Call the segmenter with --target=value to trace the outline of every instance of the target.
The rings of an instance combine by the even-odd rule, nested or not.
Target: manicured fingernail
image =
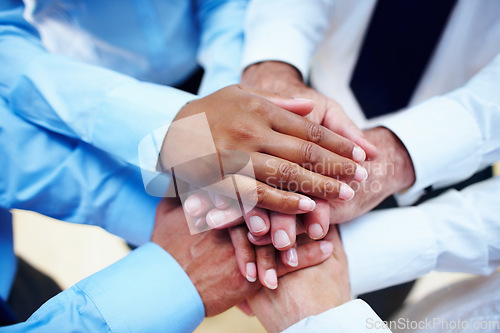
[[[283,230],[277,230],[274,234],[274,246],[279,249],[282,248],[283,248],[291,244],[290,238],[289,237],[287,233]]]
[[[303,211],[312,211],[314,210],[316,206],[316,202],[311,199],[307,198],[303,198],[299,200],[299,209]]]
[[[201,227],[206,220],[205,216],[201,217],[199,217],[194,220],[194,226],[198,228]]]
[[[257,216],[251,216],[249,220],[250,228],[253,233],[257,233],[261,232],[265,230],[267,226],[265,222],[261,217]]]
[[[224,206],[225,202],[222,197],[223,196],[217,195],[219,194],[214,194],[213,199],[214,197],[214,203],[216,207]]]
[[[207,215],[208,221],[211,227],[216,227],[220,225],[224,224],[225,220],[225,216],[223,212],[219,210],[211,210]]]
[[[349,201],[353,198],[355,194],[351,187],[350,187],[346,184],[342,184],[340,190],[339,194],[339,198],[345,201]]]
[[[246,279],[250,282],[255,282],[257,277],[257,271],[255,263],[251,262],[250,262],[246,264]]]
[[[199,210],[201,207],[201,201],[198,196],[194,195],[192,196],[191,196],[185,201],[184,206],[185,211],[189,214],[196,214]]]
[[[331,255],[333,252],[334,246],[331,242],[325,241],[321,241],[320,244],[320,248],[322,252],[326,255]]]
[[[294,97],[293,99],[299,101],[313,102],[312,100],[304,98],[298,98]]]
[[[366,169],[360,165],[358,165],[356,169],[354,180],[361,182],[365,181],[368,177],[368,173]]]
[[[366,157],[366,155],[365,151],[361,148],[357,146],[355,146],[352,152],[353,160],[357,162],[361,162],[365,161]]]
[[[270,289],[276,289],[278,285],[277,278],[276,270],[274,269],[268,269],[265,274],[264,281],[265,285]]]
[[[297,250],[293,247],[286,251],[286,259],[289,266],[293,267],[297,267],[298,265],[298,257]]]
[[[309,226],[307,232],[309,236],[313,239],[318,239],[322,237],[323,237],[324,233],[323,229],[320,224],[314,223]]]

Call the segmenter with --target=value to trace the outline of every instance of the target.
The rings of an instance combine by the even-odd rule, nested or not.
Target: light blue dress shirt
[[[2,166],[0,185],[1,228],[0,233],[0,297],[7,298],[15,268],[12,247],[12,229],[10,215],[5,209],[18,208],[32,210],[66,221],[99,225],[135,244],[142,244],[149,239],[153,225],[155,208],[159,200],[145,195],[140,175],[137,148],[143,137],[171,121],[180,108],[196,96],[165,86],[182,82],[197,69],[196,61],[206,70],[199,93],[203,95],[239,81],[238,69],[242,42],[243,17],[247,0],[217,1],[133,1],[60,1],[50,0],[32,1],[0,0],[0,9],[0,159]],[[2,329],[20,331],[32,330],[137,331],[190,331],[200,323],[204,315],[204,307],[192,283],[175,261],[160,247],[148,242],[118,263],[92,276],[47,302],[25,323]]]

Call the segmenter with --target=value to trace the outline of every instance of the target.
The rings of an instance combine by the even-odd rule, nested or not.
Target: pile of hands
[[[304,84],[299,72],[286,63],[267,62],[251,66],[244,72],[241,85],[230,86],[204,98],[189,103],[178,113],[176,121],[204,113],[217,154],[206,154],[207,146],[199,143],[206,140],[194,130],[189,132],[190,137],[167,134],[160,156],[162,167],[175,173],[175,191],[184,200],[165,198],[158,206],[152,240],[172,255],[188,275],[198,291],[204,304],[207,316],[216,315],[237,304],[246,314],[255,314],[268,331],[280,331],[309,316],[318,314],[351,300],[347,261],[336,225],[354,218],[369,211],[390,195],[410,186],[415,180],[410,157],[397,137],[384,127],[363,131],[355,126],[337,103]],[[197,156],[204,156],[193,165],[185,164],[183,168],[171,168]],[[382,167],[390,164],[392,173],[373,171],[375,162],[378,170],[386,170]],[[250,160],[252,172],[242,171]],[[212,231],[192,234],[194,230],[204,231],[208,228]]]

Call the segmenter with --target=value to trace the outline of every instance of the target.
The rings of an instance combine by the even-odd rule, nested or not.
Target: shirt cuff
[[[296,68],[301,74],[304,81],[308,80],[310,60],[314,50],[311,50],[307,47],[295,47],[298,45],[310,45],[307,35],[299,29],[295,29],[288,24],[277,21],[271,21],[256,29],[252,34],[245,37],[245,50],[243,56],[241,70],[242,72],[250,65],[266,61],[278,61],[290,64]]]
[[[203,320],[205,312],[201,298],[187,275],[173,258],[159,246],[153,243],[147,243],[113,265],[83,280],[76,285],[90,298],[112,331],[119,332],[134,332],[139,331],[148,332],[171,331],[182,332],[193,331]]]
[[[415,184],[402,193],[396,194],[396,199],[400,205],[410,205],[417,201],[427,187],[431,186],[443,187],[465,179],[471,176],[477,169],[481,160],[480,151],[482,140],[481,132],[477,125],[475,120],[465,108],[450,98],[442,97],[436,97],[382,121],[380,125],[389,129],[399,137],[410,155],[414,166],[416,178]]]
[[[304,319],[285,330],[286,333],[301,332],[344,332],[348,333],[355,332],[391,332],[384,323],[371,308],[368,304],[361,300],[357,299],[326,311],[316,316],[312,316]]]
[[[403,208],[382,210],[369,213],[352,221],[339,225],[342,240],[348,260],[349,271],[352,293],[356,295],[377,290],[412,280],[429,272],[435,267],[438,253],[436,236],[427,215],[422,212],[418,207],[405,207]]]

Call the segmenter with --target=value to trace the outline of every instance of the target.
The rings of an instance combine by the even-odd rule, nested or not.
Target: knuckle
[[[231,132],[234,139],[239,140],[249,140],[253,138],[254,136],[255,131],[253,127],[246,124],[234,124],[233,129]]]
[[[275,260],[275,254],[273,249],[271,248],[265,248],[267,249],[263,250],[258,254],[260,263],[264,264],[262,265],[270,266],[274,264]]]
[[[324,136],[324,130],[321,125],[310,122],[306,125],[306,127],[308,140],[312,142],[317,143],[321,141]]]
[[[305,163],[314,163],[318,160],[319,156],[319,152],[317,146],[313,143],[309,142],[305,142],[302,147],[302,154],[304,162]]]
[[[286,183],[293,182],[297,181],[299,171],[298,170],[298,165],[285,162],[284,162],[279,165],[279,166],[278,170],[280,175],[280,179],[281,181]]]
[[[292,198],[288,193],[289,192],[284,192],[281,196],[277,204],[278,208],[283,211],[284,211],[290,206],[290,202]]]
[[[266,186],[262,184],[259,184],[253,188],[250,192],[249,197],[252,202],[256,202],[258,206],[259,205],[263,203],[267,200],[268,194],[268,190]]]
[[[333,181],[327,180],[323,183],[322,190],[323,188],[323,193],[327,194],[339,192],[337,190],[337,186]]]

